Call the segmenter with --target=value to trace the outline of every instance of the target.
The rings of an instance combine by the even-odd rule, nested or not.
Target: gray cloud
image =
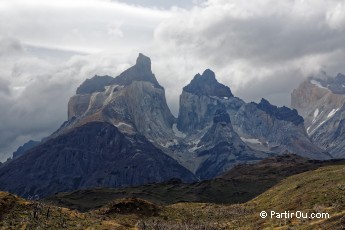
[[[206,4],[189,10],[181,10],[175,13],[175,17],[165,21],[155,30],[155,39],[162,44],[168,44],[165,52],[180,53],[193,71],[195,65],[204,66],[214,69],[219,80],[231,86],[236,94],[248,100],[257,100],[262,97],[270,98],[275,104],[289,104],[289,95],[292,89],[302,81],[304,77],[317,73],[322,69],[328,72],[345,71],[344,66],[341,64],[345,53],[345,17],[340,12],[345,8],[345,4],[341,1],[282,0],[278,2],[273,0],[248,2],[237,0],[228,1],[224,0],[209,0]],[[178,69],[181,64],[180,62],[172,68]],[[172,88],[178,88],[176,83]]]

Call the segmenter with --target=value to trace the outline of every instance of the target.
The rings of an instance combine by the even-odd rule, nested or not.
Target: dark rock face
[[[299,115],[296,109],[290,109],[284,106],[282,107],[278,107],[270,104],[267,100],[263,99],[262,99],[260,103],[257,106],[258,108],[275,117],[280,120],[291,121],[293,124],[298,125],[302,124],[304,121],[303,117]]]
[[[36,146],[40,144],[40,142],[39,141],[35,141],[31,140],[29,141],[23,145],[18,148],[13,154],[13,159],[17,158],[23,155],[28,151]]]
[[[207,160],[204,161],[196,172],[196,176],[202,180],[209,179],[213,178],[230,169],[236,165],[243,163],[254,163],[258,161],[264,157],[262,156],[258,157],[253,154],[253,151],[248,150],[244,144],[237,147],[235,144],[223,142],[210,149],[200,152],[200,156],[207,156]]]
[[[74,189],[97,187],[120,187],[145,184],[155,182],[160,182],[175,178],[179,178],[187,182],[195,180],[194,175],[180,165],[174,160],[155,147],[144,137],[140,135],[126,136],[119,132],[117,128],[107,123],[93,122],[75,129],[69,133],[50,140],[42,144],[18,159],[10,162],[0,169],[0,189],[14,193],[22,196],[31,195],[47,196],[59,192],[76,190]]]
[[[109,84],[115,79],[109,76],[97,76],[97,75],[93,77],[93,78],[85,80],[77,89],[76,93],[79,94],[90,94],[96,92],[104,92],[105,90],[105,86],[111,85]]]
[[[226,111],[227,110],[222,109],[218,109],[215,114],[213,121],[214,123],[218,123],[223,122],[227,124],[231,122],[230,120],[230,116],[229,115]]]
[[[153,85],[157,88],[163,88],[158,82],[151,70],[151,62],[150,58],[140,53],[136,61],[136,64],[132,67],[122,73],[112,81],[112,84],[127,85],[131,84],[134,81],[145,81],[153,83]]]
[[[232,97],[233,95],[229,87],[225,86],[226,85],[221,84],[216,80],[214,72],[208,69],[204,71],[202,75],[198,74],[196,75],[189,85],[188,85],[183,88],[183,91],[191,93],[199,96],[203,95],[207,96],[228,97]]]
[[[231,124],[229,115],[223,108],[216,111],[214,118],[214,124],[201,139],[198,145],[200,148],[197,153],[201,157],[206,157],[206,160],[201,164],[196,172],[196,176],[201,179],[210,179],[229,169],[239,163],[255,162],[263,157],[268,155],[251,149],[245,144],[234,130]]]

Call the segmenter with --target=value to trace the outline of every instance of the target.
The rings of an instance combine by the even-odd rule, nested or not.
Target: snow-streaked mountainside
[[[314,143],[323,149],[331,153],[333,157],[340,158],[345,158],[345,136],[344,132],[345,124],[345,105],[344,107],[345,99],[345,75],[339,74],[335,77],[330,77],[325,74],[320,77],[310,77],[305,81],[296,89],[292,92],[291,99],[291,106],[299,111],[300,114],[304,117],[305,121],[306,131]]]
[[[140,53],[135,65],[114,78],[110,76],[96,76],[83,82],[68,103],[68,119],[57,131],[20,157],[8,162],[0,167],[0,189],[23,195],[37,194],[45,196],[60,191],[66,191],[90,187],[118,187],[136,185],[167,180],[173,178],[179,178],[185,181],[199,180],[212,178],[241,163],[251,163],[270,156],[278,155],[288,152],[315,159],[328,159],[332,156],[311,142],[306,132],[303,119],[296,110],[272,105],[263,98],[260,103],[246,103],[232,94],[230,88],[218,82],[214,72],[208,69],[201,74],[197,74],[183,90],[180,99],[180,106],[178,118],[173,117],[167,105],[164,88],[159,84],[151,70],[151,59]]]

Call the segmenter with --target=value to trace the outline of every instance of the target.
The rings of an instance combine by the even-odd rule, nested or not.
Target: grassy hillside
[[[116,189],[109,189],[103,188],[97,189],[81,190],[73,192],[61,193],[46,199],[58,205],[82,211],[87,211],[92,209],[99,208],[114,199],[137,197],[162,205],[184,202],[201,202],[206,203],[229,204],[243,203],[252,199],[278,183],[283,179],[289,176],[315,169],[327,165],[331,165],[344,163],[344,161],[322,161],[310,160],[294,155],[284,155],[266,159],[256,164],[251,164],[239,165],[219,177],[214,179],[191,184],[185,184],[177,180],[172,180],[166,183],[152,184],[137,187]]]
[[[182,203],[166,206],[160,213],[160,217],[153,217],[141,221],[142,226],[147,226],[141,229],[155,229],[154,226],[158,224],[163,229],[311,229],[330,229],[339,230],[345,228],[345,165],[339,165],[337,166],[328,166],[312,171],[289,177],[256,198],[244,204],[228,205],[222,205],[199,203]],[[324,212],[329,213],[330,219],[304,219],[290,218],[275,219],[267,218],[263,219],[258,215],[262,211],[274,211],[279,212],[288,211],[292,212],[297,211],[312,213],[319,213]]]

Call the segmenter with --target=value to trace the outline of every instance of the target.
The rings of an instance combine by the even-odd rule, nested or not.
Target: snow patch
[[[263,142],[259,141],[259,139],[249,139],[242,137],[241,136],[241,140],[247,143],[254,144],[258,144],[262,145],[262,143]]]
[[[321,83],[315,80],[311,80],[310,82],[314,85],[315,85],[320,88],[327,89],[329,89],[321,85]]]
[[[317,117],[319,113],[319,109],[317,108],[314,113],[314,118],[316,118]]]
[[[315,131],[327,121],[327,119],[323,121],[312,131]]]
[[[133,128],[132,125],[122,122],[120,122],[114,126],[118,127],[123,126],[129,126],[127,127]]]
[[[170,146],[177,145],[179,144],[177,139],[172,139],[174,140],[171,140],[165,143],[166,144],[161,143],[161,146],[166,147],[164,148],[169,148]]]
[[[229,97],[224,97],[222,98],[227,100],[228,98]]]
[[[327,118],[330,118],[335,115],[335,113],[341,108],[336,108],[338,109],[332,109],[332,111],[328,114]]]
[[[105,91],[104,95],[107,97],[104,102],[103,105],[107,105],[113,98],[114,89],[118,87],[118,85],[112,85],[110,86],[105,86],[106,91]]]
[[[96,101],[97,96],[101,93],[99,92],[94,92],[96,93],[92,93],[91,96],[89,104],[87,111],[89,111],[92,107]]]
[[[327,115],[326,119],[318,124],[317,127],[314,128],[312,132],[314,132],[319,128],[327,121],[336,114],[336,112],[341,108],[336,108],[338,109],[332,109],[328,115]],[[307,132],[309,135],[309,131],[310,127],[308,127]],[[314,118],[313,123],[314,123],[316,118]],[[315,116],[315,113],[314,114]]]
[[[205,145],[197,146],[197,145],[193,147],[188,149],[189,152],[194,152],[199,149],[203,147]]]
[[[172,129],[174,133],[174,134],[176,137],[185,138],[186,136],[186,134],[178,130],[176,122],[174,125],[173,123]]]
[[[314,116],[313,114],[314,117],[312,123],[314,123],[315,122],[317,117],[318,117],[319,113],[319,109],[317,108],[314,112]]]

